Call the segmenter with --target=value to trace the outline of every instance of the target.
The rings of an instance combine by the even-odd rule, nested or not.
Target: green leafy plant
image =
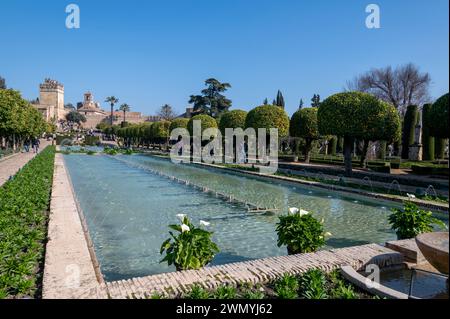
[[[445,228],[446,228],[445,223],[434,217],[431,211],[426,211],[418,208],[418,206],[411,202],[407,201],[404,204],[404,209],[393,208],[393,213],[388,218],[391,228],[396,231],[398,239],[406,239],[413,238],[422,233],[433,231],[433,224]]]
[[[5,183],[0,189],[0,297],[7,298],[20,298],[25,296],[34,297],[39,297],[39,287],[41,279],[42,265],[44,258],[48,213],[53,176],[55,148],[48,146],[17,173],[12,180]]]
[[[330,283],[329,292],[330,290],[330,297],[333,299],[357,299],[358,295],[357,293],[351,284],[347,283],[340,273],[336,270],[335,270],[326,275]]]
[[[225,285],[224,286],[220,286],[216,291],[214,295],[214,298],[217,299],[236,299],[237,293],[237,289],[231,286]]]
[[[170,238],[163,242],[160,252],[162,254],[166,251],[166,255],[160,262],[166,262],[170,265],[174,264],[177,270],[198,269],[208,264],[219,250],[217,246],[211,239],[213,233],[201,228],[198,228],[193,225],[187,216],[180,214],[178,216],[182,221],[181,225],[177,224],[168,226],[173,230],[179,233],[176,235],[171,231],[169,231],[171,238]],[[199,222],[205,226],[209,225],[209,223],[202,221]]]
[[[264,299],[265,297],[265,295],[263,291],[261,291],[250,289],[248,289],[243,292],[242,297],[245,299],[249,299],[253,300],[260,299]]]
[[[323,271],[319,269],[311,269],[304,273],[300,278],[300,286],[301,296],[306,299],[327,299],[328,297],[326,285],[326,277]]]
[[[112,155],[113,156],[118,154],[118,151],[116,149],[112,148],[105,148],[103,152],[108,155]]]
[[[279,217],[279,221],[277,224],[276,231],[278,235],[278,246],[286,245],[289,254],[293,254],[314,252],[325,244],[325,235],[332,235],[323,231],[323,224],[313,217],[309,212],[296,208],[289,208],[290,213],[287,215],[283,215]]]
[[[184,297],[187,299],[207,299],[211,298],[211,294],[205,289],[202,287],[198,285],[194,285],[191,289]]]
[[[299,285],[298,281],[296,277],[288,274],[284,274],[282,278],[275,282],[274,286],[274,290],[277,297],[281,299],[294,299],[298,298],[298,293]]]

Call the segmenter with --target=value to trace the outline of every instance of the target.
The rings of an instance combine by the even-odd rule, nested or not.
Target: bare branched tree
[[[411,63],[397,67],[394,69],[390,66],[383,68],[373,69],[355,78],[351,81],[347,82],[346,90],[353,91],[360,91],[370,93],[385,101],[394,105],[402,115],[408,105],[421,105],[430,101],[429,92],[429,87],[431,79],[428,73],[421,73],[418,67]]]
[[[176,117],[176,115],[171,106],[167,104],[166,104],[161,107],[159,112],[158,113],[158,114],[162,119],[170,121]]]

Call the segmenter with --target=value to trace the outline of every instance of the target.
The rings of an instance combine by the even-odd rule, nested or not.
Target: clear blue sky
[[[0,4],[0,75],[6,78],[8,85],[21,91],[25,97],[30,99],[38,96],[38,85],[46,76],[56,79],[65,85],[66,102],[81,102],[84,91],[91,90],[96,100],[103,103],[106,96],[114,95],[131,105],[133,110],[153,115],[163,103],[171,104],[180,114],[186,108],[189,95],[199,93],[206,78],[213,77],[233,85],[227,96],[233,100],[233,108],[250,109],[261,104],[266,96],[271,102],[279,88],[284,93],[289,115],[297,108],[300,97],[308,105],[313,94],[318,93],[324,98],[343,89],[347,80],[371,68],[413,62],[432,76],[431,94],[434,99],[449,91],[449,31],[448,0],[263,0],[202,0],[140,1],[62,0],[46,1],[2,0]],[[79,4],[81,12],[81,29],[71,30],[65,28],[65,6],[71,3]],[[381,9],[381,29],[367,29],[365,6],[370,3],[377,3]]]

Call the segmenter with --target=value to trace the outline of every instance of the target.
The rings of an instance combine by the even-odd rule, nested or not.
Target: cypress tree
[[[310,100],[312,101],[311,106],[314,107],[319,107],[320,103],[320,95],[318,94],[314,94],[312,99]]]
[[[344,142],[344,138],[340,136],[339,135],[337,142],[337,153],[342,153],[343,151]]]
[[[431,161],[435,159],[435,138],[430,135],[430,126],[433,123],[430,123],[429,114],[432,104],[424,104],[422,110],[422,134],[423,156],[423,160],[429,160]]]
[[[268,105],[269,103],[268,104],[268,100],[269,99],[265,98],[263,104],[264,105]]]
[[[409,146],[414,143],[415,131],[415,127],[417,123],[418,117],[418,109],[416,105],[409,105],[405,114],[403,123],[402,140],[402,148],[401,159],[408,159],[409,153]]]
[[[336,156],[337,146],[337,140],[338,140],[336,136],[334,136],[329,140],[328,147],[328,155]]]
[[[284,98],[280,90],[278,90],[276,100],[276,104],[274,104],[280,107],[284,108],[285,106]]]
[[[387,143],[386,141],[379,141],[379,158],[383,160],[385,160],[386,157]]]
[[[302,108],[304,104],[303,99],[300,99],[299,105],[299,109],[303,109]]]
[[[445,151],[446,139],[444,138],[435,138],[435,158],[438,159],[444,159],[445,155]]]

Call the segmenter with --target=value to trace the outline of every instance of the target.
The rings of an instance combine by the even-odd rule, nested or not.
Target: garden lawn
[[[41,292],[42,272],[47,234],[47,226],[49,206],[53,176],[55,148],[49,145],[17,173],[13,179],[5,183],[0,189],[0,299],[5,298],[39,297]]]

